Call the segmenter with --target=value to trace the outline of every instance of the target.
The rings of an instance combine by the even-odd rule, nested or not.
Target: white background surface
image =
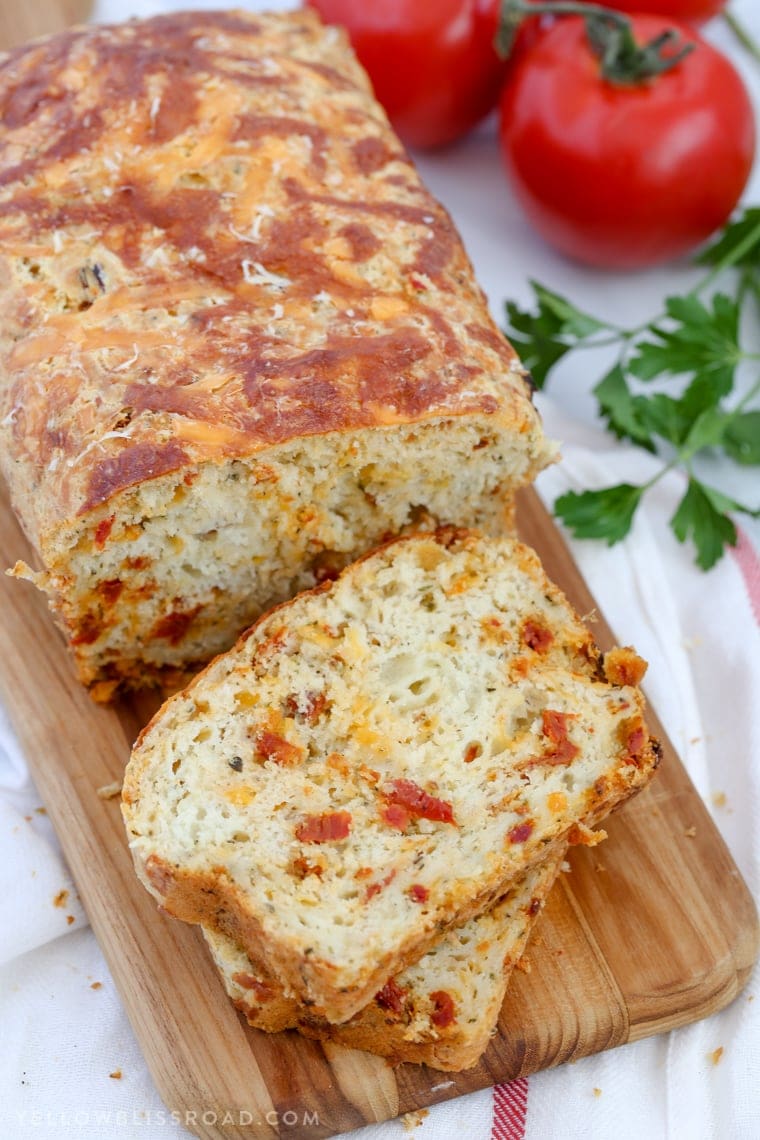
[[[45,818],[34,811],[41,804],[7,726],[0,719],[0,888],[4,911],[0,929],[0,1140],[131,1137],[159,1140],[183,1133],[168,1117],[157,1095]],[[671,475],[648,498],[628,542],[611,550],[598,543],[575,543],[573,549],[592,588],[621,640],[632,640],[650,661],[648,691],[757,898],[760,887],[760,754],[760,630],[760,524],[740,523],[752,540],[707,576],[693,568],[691,551],[678,545],[666,525],[683,487],[679,476]],[[530,1078],[527,1137],[547,1140],[588,1137],[753,1140],[760,1136],[760,1002],[756,982],[729,1009],[699,1025]],[[603,274],[580,269],[556,257],[530,230],[509,193],[490,122],[462,145],[419,161],[425,179],[455,217],[498,320],[503,299],[529,300],[528,278],[536,278],[595,314],[633,324],[659,310],[664,293],[688,289],[694,274],[686,265],[631,275]],[[564,364],[541,403],[550,433],[564,442],[565,462],[542,478],[542,490],[550,498],[563,489],[645,478],[652,471],[652,459],[599,433],[589,387],[602,373],[603,359],[583,355]],[[491,1135],[491,1098],[485,1091],[432,1112],[416,1135],[425,1140],[484,1138]],[[758,503],[758,473],[707,462],[711,479],[739,498]],[[221,7],[226,5],[99,0],[96,16],[111,19],[150,14],[173,7]],[[760,73],[719,24],[708,35],[735,58],[760,108]],[[759,0],[735,0],[734,9],[760,39]],[[403,1136],[400,1123],[367,1129],[367,1136]],[[760,171],[756,169],[746,200],[760,203]],[[71,891],[66,908],[52,906],[52,897],[63,888]],[[721,1045],[725,1051],[717,1066],[707,1056]],[[120,1068],[122,1080],[108,1077]]]

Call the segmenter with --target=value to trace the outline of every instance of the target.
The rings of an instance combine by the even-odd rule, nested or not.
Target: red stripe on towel
[[[756,623],[760,626],[760,557],[745,532],[737,527],[738,537],[737,544],[729,549],[737,564],[742,576]]]
[[[528,1096],[528,1079],[524,1077],[493,1087],[493,1116],[491,1140],[524,1140],[526,1123]]]

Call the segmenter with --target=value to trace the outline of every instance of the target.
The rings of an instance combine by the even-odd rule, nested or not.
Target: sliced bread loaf
[[[426,955],[394,978],[390,978],[367,1006],[342,1025],[333,1025],[296,1000],[289,997],[261,964],[253,961],[228,937],[204,926],[203,932],[228,994],[252,1026],[271,1032],[297,1027],[303,1034],[389,1057],[393,1061],[422,1063],[441,1070],[461,1070],[475,1065],[486,1048],[495,1027],[512,970],[520,959],[533,927],[556,876],[562,857],[561,852],[528,871],[491,910],[448,932]]]
[[[451,218],[427,190],[388,122],[342,30],[324,27],[311,7],[285,12],[170,12],[146,20],[76,27],[0,56],[0,467],[37,558],[34,570],[19,561],[15,572],[43,589],[71,647],[80,677],[103,700],[118,687],[168,681],[226,649],[263,610],[310,586],[408,525],[462,521],[499,533],[505,499],[556,457],[556,448],[545,439],[520,362],[494,323]]]
[[[450,528],[391,542],[345,570],[340,577],[273,610],[159,711],[137,742],[124,779],[123,811],[136,868],[143,882],[169,912],[184,920],[212,925],[231,936],[252,958],[263,959],[287,989],[332,1022],[345,1021],[370,1001],[387,979],[424,954],[446,929],[484,911],[518,876],[647,783],[657,763],[657,748],[647,735],[637,683],[646,666],[630,649],[609,656],[607,673],[589,634],[560,591],[548,581],[535,554],[513,539],[491,539]]]

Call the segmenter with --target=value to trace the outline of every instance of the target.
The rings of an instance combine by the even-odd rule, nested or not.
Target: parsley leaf
[[[710,268],[691,292],[666,298],[662,313],[636,328],[622,328],[590,316],[545,286],[531,281],[538,308],[531,313],[507,302],[508,335],[541,389],[554,366],[570,352],[617,345],[619,357],[594,386],[598,409],[612,433],[662,457],[662,469],[639,488],[627,482],[593,491],[568,492],[557,499],[554,510],[578,538],[602,538],[612,545],[628,534],[641,497],[672,467],[682,466],[688,474],[688,488],[671,521],[672,532],[682,541],[693,540],[697,564],[708,570],[737,536],[729,512],[760,514],[694,477],[692,458],[706,449],[719,450],[737,463],[760,466],[760,376],[732,407],[726,407],[726,397],[733,392],[737,368],[744,360],[760,360],[760,352],[745,349],[741,338],[749,313],[757,320],[760,297],[760,206],[752,206],[728,225],[696,261]]]
[[[760,394],[760,376],[730,409],[724,400],[733,391],[739,363],[760,358],[760,353],[744,349],[741,332],[750,311],[756,319],[760,298],[760,207],[752,207],[735,219],[701,255],[697,262],[711,267],[697,286],[685,295],[666,297],[663,311],[647,324],[627,329],[599,321],[540,284],[532,282],[538,309],[530,313],[509,302],[506,307],[510,325],[506,332],[534,374],[537,387],[542,387],[555,364],[573,350],[618,345],[618,358],[593,388],[600,413],[612,433],[662,457],[661,471],[640,487],[625,483],[593,491],[569,492],[556,500],[555,511],[577,537],[600,538],[613,545],[628,533],[641,497],[667,471],[680,465],[689,475],[689,485],[670,523],[678,540],[695,542],[697,564],[706,569],[715,564],[726,546],[736,542],[736,530],[728,512],[758,513],[696,479],[691,468],[693,456],[707,449],[718,450],[741,465],[760,465],[760,408],[747,406]],[[719,277],[724,290],[706,295]],[[739,270],[728,279],[727,269]]]
[[[507,302],[506,311],[508,320],[507,335],[521,357],[523,363],[530,373],[536,388],[542,388],[551,369],[565,354],[597,333],[609,327],[572,305],[562,297],[536,282],[531,282],[537,304],[537,312],[529,312],[522,309],[514,302]]]
[[[697,564],[704,570],[710,569],[721,557],[725,545],[735,546],[737,539],[736,529],[731,519],[721,510],[734,503],[715,492],[711,495],[706,485],[700,483],[692,477],[689,481],[688,488],[670,522],[671,528],[679,541],[684,542],[688,537],[692,537],[697,551]]]
[[[627,483],[622,483],[606,488],[581,492],[566,492],[555,501],[554,508],[557,515],[576,537],[606,539],[608,545],[612,545],[622,539],[630,530],[635,512],[645,488]]]
[[[655,447],[651,434],[651,428],[641,403],[632,393],[626,379],[622,366],[618,362],[592,390],[597,398],[600,411],[607,421],[609,428],[620,438],[628,438],[650,451],[655,452]]]
[[[738,218],[726,226],[716,241],[703,250],[697,259],[698,264],[713,266],[718,266],[728,262],[734,267],[751,266],[760,266],[760,207],[749,207]]]
[[[649,397],[639,397],[638,414],[647,424],[651,432],[678,448],[686,438],[694,421],[694,417],[686,401],[682,398],[675,398],[663,393],[655,393]]]
[[[760,410],[753,410],[738,416],[733,417],[723,433],[723,445],[727,453],[740,464],[747,465],[753,465],[760,464]]]
[[[703,383],[707,382],[714,393],[721,396],[731,392],[736,367],[742,357],[739,341],[739,303],[722,294],[715,294],[710,308],[694,295],[666,298],[666,315],[670,320],[666,327],[659,323],[650,327],[651,340],[640,340],[629,365],[631,373],[645,381],[664,375],[692,375]]]

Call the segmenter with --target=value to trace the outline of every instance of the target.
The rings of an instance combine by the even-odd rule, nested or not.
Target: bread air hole
[[[421,669],[429,668],[432,662],[411,654],[399,654],[386,661],[381,670],[381,681],[388,691],[387,702],[399,704],[404,710],[415,710],[437,699],[437,683],[434,679],[435,669],[421,673]]]

